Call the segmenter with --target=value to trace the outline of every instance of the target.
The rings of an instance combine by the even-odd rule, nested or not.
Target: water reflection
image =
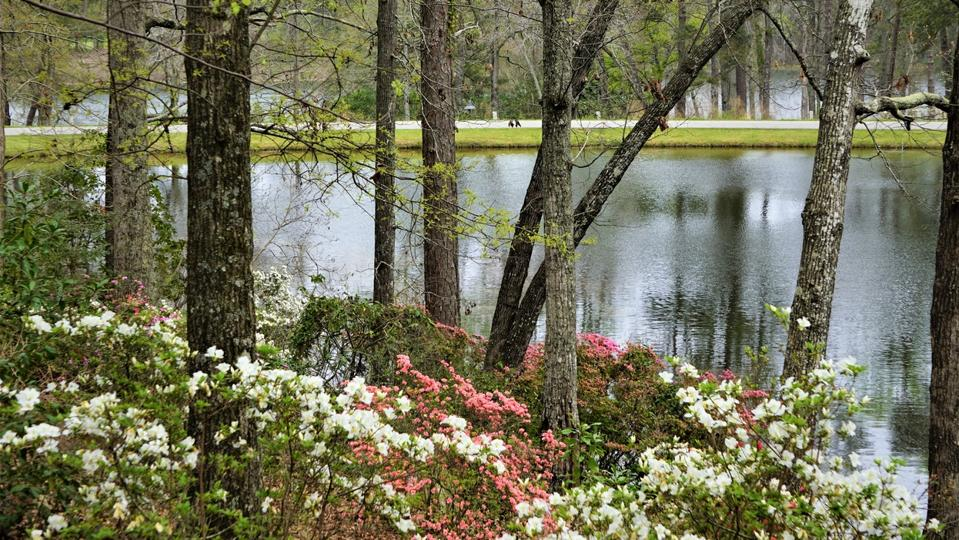
[[[811,173],[812,153],[803,151],[648,150],[626,175],[579,252],[576,270],[580,329],[648,343],[659,353],[685,356],[702,366],[770,377],[779,372],[778,346],[785,341],[781,328],[763,308],[764,302],[786,306],[791,300],[801,245],[801,212]],[[894,153],[892,163],[905,192],[879,159],[855,159],[850,174],[846,222],[833,313],[830,352],[836,356],[854,355],[870,367],[860,380],[860,389],[874,398],[861,433],[842,450],[905,458],[907,482],[920,482],[925,461],[930,353],[928,330],[940,170],[939,158],[921,153]],[[336,293],[370,295],[372,275],[372,201],[361,190],[335,185],[336,172],[331,164],[256,163],[254,193],[257,264],[265,267],[283,265],[304,275],[325,275],[324,289]],[[460,181],[463,189],[483,205],[517,212],[534,159],[533,152],[466,155]],[[461,241],[463,304],[469,308],[464,324],[473,332],[487,332],[505,253],[476,238]],[[419,302],[419,250],[414,221],[404,216],[397,245],[401,295],[408,301]],[[164,168],[163,190],[180,233],[185,234],[186,202],[184,166]],[[574,170],[577,196],[602,166],[603,160]],[[743,350],[769,346],[774,355],[770,366],[754,366]],[[415,186],[404,185],[407,194],[415,196]]]

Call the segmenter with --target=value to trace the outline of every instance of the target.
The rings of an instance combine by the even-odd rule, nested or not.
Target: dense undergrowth
[[[434,323],[416,306],[381,306],[361,299],[311,297],[297,294],[280,271],[257,275],[258,349],[232,365],[217,363],[221,350],[191,351],[185,339],[185,314],[171,304],[149,302],[129,281],[99,278],[96,220],[77,210],[95,204],[86,197],[62,198],[24,190],[11,205],[0,246],[0,309],[0,528],[13,536],[82,538],[209,537],[224,532],[206,529],[200,516],[225,515],[235,536],[255,538],[679,538],[920,538],[925,525],[916,499],[895,483],[896,462],[861,463],[858,455],[837,456],[828,451],[835,439],[855,434],[854,415],[869,403],[851,389],[860,368],[855,362],[824,363],[803,380],[785,380],[774,388],[756,389],[731,373],[711,374],[674,359],[661,359],[641,344],[618,344],[594,333],[580,336],[578,349],[581,427],[578,432],[540,433],[538,392],[542,384],[543,351],[534,344],[517,370],[483,371],[483,338]],[[240,451],[228,459],[199,449],[187,430],[189,409],[237,403],[256,427],[254,439],[244,439],[235,425],[220,426],[216,436]],[[196,469],[214,461],[231,471],[257,466],[261,486],[256,511],[240,514],[222,485],[209,486],[200,506],[192,499]],[[577,471],[564,485],[553,486],[552,463],[571,451]],[[208,372],[188,372],[188,360],[199,353],[211,357],[215,367]],[[56,265],[61,251],[73,262],[67,271]]]

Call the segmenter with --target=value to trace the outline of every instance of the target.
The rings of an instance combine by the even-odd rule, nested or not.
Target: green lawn
[[[653,147],[753,148],[814,148],[818,131],[803,129],[726,129],[680,128],[656,133],[647,145]],[[100,155],[103,144],[103,136],[60,135],[56,136],[23,135],[7,137],[7,158],[30,160],[67,155],[73,153]],[[462,129],[457,134],[457,147],[463,149],[520,148],[535,148],[540,144],[541,132],[536,128]],[[875,133],[877,142],[885,149],[891,150],[905,148],[939,149],[943,143],[945,133],[935,132],[882,130]],[[621,129],[606,128],[590,130],[573,130],[573,145],[614,146],[627,134]],[[322,146],[351,153],[372,142],[372,132],[355,132],[343,138],[342,133],[329,133]],[[252,138],[253,151],[260,153],[307,150],[303,143],[290,143],[275,138],[254,134]],[[157,140],[152,149],[158,154],[178,154],[184,151],[186,135],[180,132]],[[416,130],[399,130],[397,134],[397,146],[402,149],[417,149],[420,145],[420,132]],[[854,146],[858,148],[871,148],[875,145],[866,130],[860,128],[855,133]]]

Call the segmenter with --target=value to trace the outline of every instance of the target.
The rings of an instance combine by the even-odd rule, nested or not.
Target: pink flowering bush
[[[578,341],[578,408],[581,422],[597,431],[587,438],[598,439],[600,445],[597,467],[606,472],[629,472],[638,457],[637,451],[678,435],[689,439],[697,432],[683,416],[681,404],[676,398],[674,389],[658,377],[665,364],[647,347],[637,344],[621,346],[614,341],[598,334],[580,334]],[[542,344],[534,344],[529,348],[518,373],[507,372],[504,377],[505,387],[534,407],[534,416],[538,416],[539,396],[542,387],[544,355]]]
[[[197,536],[200,524],[189,496],[196,466],[216,456],[203,456],[185,428],[190,403],[241,400],[247,418],[258,427],[255,442],[235,437],[236,426],[222,426],[216,437],[256,450],[242,455],[257,461],[261,471],[260,512],[237,519],[235,534],[251,537],[313,536],[339,538],[377,538],[419,535],[424,538],[498,538],[515,517],[515,506],[548,496],[551,463],[563,446],[554,437],[533,435],[528,407],[501,391],[483,391],[449,364],[440,364],[441,377],[418,371],[407,356],[395,358],[395,383],[373,387],[358,377],[330,387],[322,377],[271,368],[243,356],[235,365],[219,364],[208,372],[187,373],[186,364],[191,353],[182,337],[182,320],[174,313],[124,297],[115,305],[49,322],[39,313],[24,319],[32,337],[23,354],[56,360],[58,367],[30,386],[13,381],[0,381],[0,524],[20,536]],[[230,506],[231,494],[214,485],[207,496],[207,512]]]

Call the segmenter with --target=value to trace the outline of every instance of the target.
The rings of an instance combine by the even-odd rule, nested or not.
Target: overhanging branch
[[[881,113],[886,112],[903,123],[908,132],[915,118],[902,114],[902,111],[921,106],[929,106],[934,107],[945,112],[949,111],[950,105],[947,99],[940,95],[926,92],[918,92],[906,96],[896,97],[880,96],[868,102],[856,104],[855,113],[860,119]]]

